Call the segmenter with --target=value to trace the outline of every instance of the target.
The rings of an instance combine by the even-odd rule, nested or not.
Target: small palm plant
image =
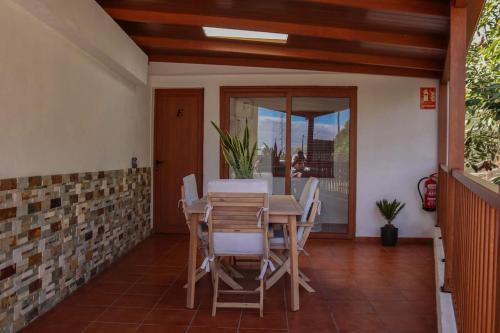
[[[249,135],[249,130],[247,124],[245,127],[244,133],[241,139],[236,135],[231,135],[228,131],[224,131],[212,121],[212,124],[219,134],[220,136],[222,146],[222,150],[225,161],[230,165],[234,172],[237,179],[249,179],[253,178],[254,166],[254,160],[256,153],[257,144],[256,142],[252,145],[250,144]]]
[[[395,199],[391,202],[390,202],[386,199],[382,199],[384,200],[377,201],[376,204],[382,216],[386,219],[387,223],[389,226],[393,226],[392,222],[396,217],[400,211],[404,208],[405,204],[400,202]]]

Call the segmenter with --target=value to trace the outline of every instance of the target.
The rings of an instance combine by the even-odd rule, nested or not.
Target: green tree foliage
[[[484,165],[491,166],[498,158],[500,150],[500,57],[499,49],[500,45],[500,30],[499,26],[500,10],[500,0],[487,0],[482,14],[479,20],[477,30],[469,49],[467,57],[466,76],[466,107],[465,158],[466,166],[476,170]]]
[[[350,127],[349,120],[347,120],[335,139],[335,150],[334,154],[335,158],[335,161],[348,161],[349,153],[349,129]]]

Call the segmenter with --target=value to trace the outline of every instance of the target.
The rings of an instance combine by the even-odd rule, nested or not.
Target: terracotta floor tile
[[[215,328],[217,327],[205,327],[191,326],[187,332],[190,333],[236,333],[239,331],[235,328],[231,328],[221,327]],[[241,329],[239,332],[243,332]]]
[[[406,297],[402,294],[402,292],[395,288],[379,288],[381,289],[364,290],[363,293],[365,294],[367,299],[371,301],[406,301]]]
[[[120,296],[115,294],[93,293],[87,293],[89,294],[79,295],[73,298],[72,299],[74,305],[85,306],[109,306]]]
[[[113,304],[113,306],[122,307],[132,307],[151,308],[155,305],[160,298],[160,295],[121,295]]]
[[[382,322],[379,318],[377,314],[360,314],[350,314],[345,314],[338,316],[334,316],[335,326],[342,332],[348,330],[375,330],[379,331],[385,328]]]
[[[196,314],[192,323],[192,326],[209,327],[228,327],[226,328],[238,327],[238,325],[242,316],[242,310],[218,310],[214,318],[211,314],[211,308],[209,309],[200,309]]]
[[[341,316],[347,313],[347,314],[351,313],[360,315],[369,314],[375,313],[375,309],[370,301],[334,301],[329,303],[330,308],[334,316]]]
[[[401,289],[401,293],[404,295],[407,300],[412,301],[424,301],[433,300],[435,303],[435,296],[436,296],[434,288],[430,288],[421,286],[421,287],[416,288],[412,289]]]
[[[104,275],[97,277],[98,281],[112,283],[132,283],[138,281],[142,276],[142,274],[131,273],[115,272],[110,269],[105,272],[101,273]]]
[[[102,293],[119,294],[121,294],[125,292],[128,288],[132,286],[133,282],[110,282],[98,281],[100,282],[91,283],[92,287],[93,287],[92,291],[98,291]]]
[[[172,326],[168,325],[152,324],[143,324],[145,325],[141,325],[137,331],[139,333],[183,333],[187,332],[188,326]]]
[[[371,301],[372,304],[377,314],[392,314],[397,315],[401,314],[412,313],[416,310],[413,304],[408,301],[390,301],[380,300],[382,301],[376,300],[378,301]]]
[[[311,332],[318,333],[338,333],[338,331],[336,328],[332,327],[329,327],[325,328],[315,328],[314,331],[310,331],[312,330],[308,328],[291,328],[287,331],[290,333],[313,333]]]
[[[273,333],[277,333],[288,332],[288,330],[269,329],[267,328],[260,329],[256,328],[241,328],[237,331],[243,333],[262,333],[266,332]]]
[[[108,322],[131,323],[141,323],[145,319],[147,315],[151,310],[147,308],[141,308],[119,307],[114,307],[114,306],[106,309],[97,319],[97,321],[102,322]]]
[[[36,321],[38,321],[49,324],[56,324],[62,322],[72,323],[85,322],[89,322],[94,320],[105,311],[106,307],[96,306],[76,306],[72,305],[70,306],[57,306],[44,315],[37,319]]]
[[[137,283],[133,285],[127,290],[126,294],[131,295],[137,294],[142,295],[160,295],[167,290],[168,286],[164,285],[162,285]]]
[[[171,271],[173,272],[165,273],[160,272],[158,273],[154,272],[146,274],[140,278],[139,283],[144,284],[153,284],[167,286],[169,285],[176,280],[180,273],[177,271]]]
[[[174,326],[185,326],[189,325],[193,318],[196,312],[195,310],[181,310],[173,309],[157,308],[147,315],[146,319],[144,321],[145,324],[158,324]]]
[[[406,333],[428,333],[437,332],[435,321],[433,318],[425,316],[421,316],[410,313],[405,314],[401,314],[397,315],[389,314],[384,314],[378,315],[381,321],[389,332]]]
[[[186,309],[186,289],[181,286],[176,286],[172,285],[172,286],[168,288],[166,294],[165,293],[158,303],[158,307],[172,308],[177,309]],[[196,289],[195,302],[197,307],[201,300],[200,295],[204,293],[208,298],[211,302],[211,297],[212,293],[211,289],[201,290]],[[207,297],[203,297],[203,300],[207,300]]]
[[[139,325],[135,324],[113,323],[93,323],[84,331],[87,333],[132,333],[136,331]]]
[[[80,288],[53,309],[26,328],[25,332],[43,332],[60,333],[78,332],[88,327],[90,332],[121,332],[134,331],[151,333],[160,332],[236,332],[237,328],[243,333],[260,332],[321,333],[326,332],[355,333],[415,333],[436,331],[433,254],[432,245],[416,244],[400,244],[395,248],[388,249],[376,244],[337,240],[311,239],[307,245],[310,257],[300,256],[301,269],[312,279],[311,284],[317,293],[309,293],[300,288],[300,311],[290,312],[290,279],[287,275],[265,294],[264,309],[264,318],[259,318],[257,310],[219,309],[215,318],[211,316],[212,287],[209,274],[198,282],[195,298],[195,310],[185,309],[186,291],[183,287],[186,280],[187,237],[156,235],[141,243],[99,275]],[[245,301],[245,296],[231,296],[236,300]],[[243,272],[249,276],[256,275],[253,270]],[[254,280],[246,279],[244,283],[255,284]]]
[[[258,311],[252,311],[247,309],[243,311],[243,312],[240,324],[240,329],[246,328],[259,329],[287,329],[287,317],[285,312],[274,312],[268,313],[266,312],[262,318],[259,315]]]
[[[326,312],[313,314],[307,313],[302,313],[299,311],[291,313],[289,312],[287,313],[288,321],[288,325],[290,330],[309,329],[311,333],[321,330],[335,330],[334,322],[330,313]]]
[[[76,332],[80,332],[87,327],[90,323],[80,322],[69,322],[49,323],[39,322],[35,321],[24,329],[21,331],[24,333],[61,333]]]

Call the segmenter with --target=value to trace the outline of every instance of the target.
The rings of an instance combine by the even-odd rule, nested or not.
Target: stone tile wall
[[[150,234],[151,168],[140,168],[86,173],[4,179],[0,180],[0,332],[15,332],[51,307],[103,269]]]

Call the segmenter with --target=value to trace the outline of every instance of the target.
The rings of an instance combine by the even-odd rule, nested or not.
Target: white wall
[[[219,122],[219,86],[298,85],[357,86],[358,90],[357,204],[356,215],[357,222],[356,231],[357,236],[377,236],[383,222],[375,207],[375,201],[382,198],[396,198],[403,201],[407,204],[395,222],[400,229],[400,237],[432,237],[435,215],[424,211],[420,207],[420,200],[416,191],[416,186],[418,179],[435,171],[437,163],[437,111],[420,111],[419,106],[419,88],[426,86],[438,86],[437,80],[429,79],[338,73],[325,73],[285,70],[185,64],[151,63],[150,68],[150,84],[153,89],[162,87],[189,88],[196,87],[205,89],[204,140],[204,181],[219,178],[219,161],[218,136],[210,124],[211,120]]]
[[[0,6],[0,178],[117,169],[129,167],[132,155],[138,157],[140,166],[150,165],[149,128],[149,90],[146,85],[136,84],[88,53],[17,4],[9,0],[2,0]],[[104,21],[100,21],[95,17],[87,17],[90,23],[107,27],[112,18],[99,16]],[[107,30],[102,30],[98,40],[103,40]],[[128,52],[121,41],[120,52]],[[147,70],[147,58],[144,54],[144,70]],[[137,48],[130,40],[131,52]],[[135,63],[141,62],[134,55]],[[56,1],[51,1],[52,6],[56,6]]]

